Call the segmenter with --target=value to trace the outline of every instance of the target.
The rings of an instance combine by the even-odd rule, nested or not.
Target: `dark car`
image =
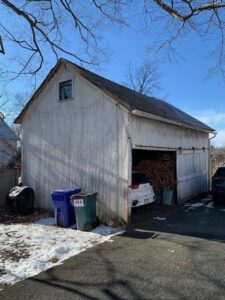
[[[223,166],[218,168],[213,177],[212,178],[212,191],[213,201],[216,203],[224,201],[225,204],[225,165]]]

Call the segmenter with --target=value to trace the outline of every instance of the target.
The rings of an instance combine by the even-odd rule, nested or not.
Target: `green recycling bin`
[[[71,196],[71,204],[74,208],[75,212],[77,229],[83,231],[90,231],[95,228],[98,224],[98,221],[96,213],[96,209],[97,193],[85,193],[81,192],[81,193],[74,195]]]
[[[166,205],[172,205],[173,203],[173,190],[168,189],[164,187],[163,190],[163,198],[162,196],[163,200],[163,204]]]

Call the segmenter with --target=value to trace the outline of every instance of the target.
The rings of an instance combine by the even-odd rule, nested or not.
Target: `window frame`
[[[59,95],[58,98],[60,102],[63,101],[65,101],[70,100],[74,98],[73,95],[73,81],[70,77],[69,79],[61,81],[59,81],[58,86],[58,91]],[[61,84],[65,83],[67,82],[71,82],[71,97],[65,98],[61,98]]]

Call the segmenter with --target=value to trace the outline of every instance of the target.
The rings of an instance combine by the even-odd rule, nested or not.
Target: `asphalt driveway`
[[[112,242],[107,242],[90,249],[68,260],[62,265],[49,270],[29,279],[6,288],[0,292],[0,299],[88,299],[92,300],[99,299],[214,299],[225,299],[225,207],[214,207],[209,197],[205,197],[193,205],[184,206],[179,209],[163,209],[159,207],[150,207],[137,211],[133,218],[134,225],[122,235],[114,237]]]

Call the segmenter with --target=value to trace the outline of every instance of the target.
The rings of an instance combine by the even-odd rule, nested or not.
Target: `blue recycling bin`
[[[75,189],[62,189],[54,190],[51,194],[53,206],[54,206],[56,225],[59,226],[66,228],[71,226],[76,223],[74,208],[71,206],[70,202],[70,198],[72,195],[77,194],[81,192],[81,188],[77,188]]]

